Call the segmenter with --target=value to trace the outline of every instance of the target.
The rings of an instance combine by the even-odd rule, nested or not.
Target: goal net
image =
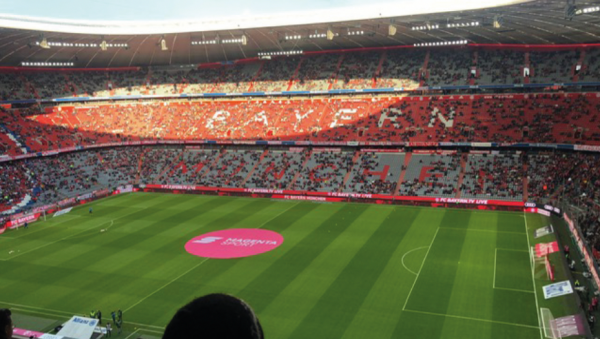
[[[534,271],[534,275],[536,279],[541,279],[545,276],[547,280],[554,281],[554,269],[548,257],[549,256],[537,257],[534,246],[530,250],[530,256],[532,263],[532,267]]]
[[[562,338],[554,320],[554,318],[549,308],[540,308],[542,320],[542,325],[545,338],[553,339],[558,338]]]

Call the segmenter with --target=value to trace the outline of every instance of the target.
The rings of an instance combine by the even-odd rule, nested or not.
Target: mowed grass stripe
[[[315,305],[352,261],[370,238],[377,230],[379,225],[389,216],[393,209],[388,206],[375,206],[371,205],[343,232],[337,237],[302,271],[296,277],[261,314],[261,318],[265,325],[278,329],[278,331],[270,333],[270,336],[287,338],[301,323],[310,312],[314,310]],[[281,314],[286,314],[285,318]]]
[[[272,261],[277,260],[281,253],[292,247],[297,240],[295,237],[286,236],[286,229],[296,223],[302,223],[306,220],[318,219],[318,215],[312,213],[321,205],[310,203],[301,203],[294,206],[282,214],[264,224],[262,228],[273,230],[283,234],[285,243],[274,251],[263,254],[259,256],[236,259],[220,260],[210,260],[203,265],[201,272],[197,272],[202,275],[202,284],[194,286],[194,290],[198,293],[207,293],[214,292],[214,287],[220,287],[221,291],[238,292],[234,289],[239,287],[240,282],[239,275],[245,278],[252,277],[259,272],[264,265],[270,265]],[[193,280],[195,275],[193,274],[178,281],[185,284],[187,280]],[[280,204],[284,207],[288,207],[290,204]],[[308,227],[301,225],[306,229]]]
[[[95,239],[103,239],[112,237],[111,233],[101,233],[97,230],[97,235],[83,239],[79,239],[80,243],[67,246],[63,244],[55,244],[44,249],[43,253],[47,253],[44,258],[45,266],[43,276],[54,277],[49,284],[42,284],[29,290],[27,294],[20,296],[18,303],[27,304],[42,296],[47,303],[43,307],[72,310],[68,306],[73,302],[72,297],[75,290],[83,294],[87,301],[91,303],[100,304],[102,299],[106,299],[110,293],[121,291],[135,294],[139,287],[133,286],[136,282],[124,267],[134,259],[135,257],[126,255],[128,248],[116,249],[94,244]],[[156,207],[160,204],[169,203],[174,204],[181,200],[174,196],[158,199],[149,210],[135,212],[128,217],[149,217],[162,211]],[[115,260],[109,262],[100,269],[94,271],[87,269],[109,255],[116,255]],[[139,253],[140,257],[146,253]],[[56,266],[58,262],[61,266]]]
[[[55,242],[55,244],[41,249],[7,262],[3,263],[3,272],[8,276],[12,276],[27,280],[32,279],[40,274],[45,274],[54,267],[60,267],[65,262],[71,259],[73,255],[70,246],[65,246],[60,243],[60,239],[77,234],[88,229],[97,229],[93,228],[110,221],[110,217],[118,218],[124,215],[117,214],[113,215],[110,214],[98,220],[91,218],[82,218],[71,220],[60,226],[60,236],[57,240],[55,237],[48,239],[48,243]],[[135,205],[144,201],[136,200]],[[60,251],[68,252],[66,255]],[[81,209],[75,212],[81,213]],[[157,204],[162,203],[157,200]],[[39,228],[45,226],[35,226]],[[144,212],[141,209],[139,213]]]
[[[296,277],[298,273],[303,271],[314,260],[315,260],[336,237],[347,229],[369,206],[363,205],[348,204],[343,206],[329,218],[321,222],[319,227],[315,229],[275,262],[266,270],[241,291],[239,295],[247,300],[254,307],[257,312],[262,312]],[[265,290],[263,286],[270,286]]]
[[[201,258],[191,256],[186,254],[182,245],[169,254],[146,248],[141,244],[154,241],[157,247],[171,237],[161,237],[159,230],[171,228],[199,217],[206,213],[210,213],[222,206],[228,206],[233,203],[237,203],[241,201],[229,199],[213,199],[204,204],[195,204],[194,201],[187,200],[188,209],[163,211],[162,218],[144,226],[144,232],[137,231],[126,235],[104,245],[103,250],[113,251],[116,243],[131,246],[127,254],[125,263],[118,268],[118,272],[127,272],[118,279],[105,281],[100,292],[93,282],[88,282],[85,288],[99,292],[109,293],[118,289],[122,292],[118,295],[114,295],[115,302],[121,305],[132,305],[172,279],[174,277],[168,272],[173,272],[178,275],[194,266]],[[238,211],[243,210],[245,214],[257,209],[257,206],[248,206],[253,203],[247,201],[231,211],[234,215]],[[152,279],[146,277],[154,272],[158,272],[154,276],[163,277]],[[219,213],[221,220],[231,216]],[[103,293],[98,293],[97,297],[101,297]],[[196,236],[197,231],[193,231]]]
[[[373,227],[377,229],[369,238],[314,306],[311,311],[289,338],[306,338],[316,333],[325,338],[340,338],[352,320],[389,260],[392,254],[399,245],[401,240],[408,231],[419,212],[418,210],[407,210],[396,208],[380,224],[362,225],[366,227]]]
[[[398,227],[409,227],[408,231],[402,238],[398,238],[399,245],[391,256],[386,266],[375,282],[354,318],[345,331],[343,337],[345,339],[359,339],[372,337],[382,339],[404,337],[417,337],[417,331],[413,331],[411,322],[404,322],[405,318],[402,309],[415,280],[416,274],[410,273],[406,268],[418,272],[425,257],[430,244],[445,214],[443,209],[398,206],[393,207],[402,210],[414,210],[419,212],[416,218],[412,222],[412,226],[402,218],[397,218]]]
[[[112,219],[118,218],[129,213],[136,210],[143,211],[148,200],[152,201],[160,197],[145,198],[137,197],[125,199],[131,204],[131,209],[125,213],[106,213],[102,216],[93,218],[87,214],[85,207],[76,208],[69,214],[56,218],[48,216],[46,221],[39,221],[35,223],[27,230],[21,229],[17,231],[12,231],[8,234],[18,233],[18,237],[2,245],[9,249],[17,249],[23,252],[60,240],[66,237],[75,235],[75,233],[79,233],[87,228],[96,227],[111,220],[110,216],[113,215]],[[6,253],[2,253],[1,259],[9,259],[12,257]]]
[[[496,241],[496,233],[498,217],[496,213],[478,214],[471,214],[467,230],[484,227],[491,232],[479,232],[465,231],[466,236],[462,248],[447,310],[442,313],[450,315],[485,320],[492,320],[493,314],[493,291],[494,261]],[[442,333],[452,332],[451,328],[455,323],[446,317]],[[489,337],[490,332],[481,332],[479,337],[484,338]],[[488,326],[481,329],[490,330],[492,326]]]
[[[199,295],[224,291],[228,293],[237,294],[246,286],[292,248],[304,237],[305,233],[295,233],[292,237],[287,230],[295,225],[306,233],[319,226],[319,216],[324,216],[335,213],[338,209],[332,209],[329,205],[327,208],[317,204],[303,202],[294,206],[267,223],[262,227],[276,231],[284,235],[284,243],[275,250],[256,256],[236,259],[218,260],[210,260],[203,265],[201,271],[195,272],[179,280],[174,285],[180,284],[182,289],[188,290]],[[289,208],[289,204],[277,204],[283,207]],[[327,209],[322,212],[318,211],[318,207]],[[202,284],[193,284],[200,279]]]
[[[447,210],[442,221],[438,234],[430,249],[427,259],[422,268],[405,308],[414,310],[425,311],[436,313],[445,314],[448,308],[451,295],[458,268],[458,263],[462,253],[462,247],[466,237],[467,231],[451,229],[445,230],[444,226],[455,228],[467,228],[472,214],[457,212],[453,210]]]
[[[128,312],[129,316],[136,318],[150,319],[154,322],[166,322],[169,316],[165,314],[165,305],[169,303],[173,305],[182,305],[188,302],[194,297],[198,295],[199,282],[206,283],[209,271],[211,278],[215,273],[213,268],[218,266],[220,270],[228,270],[238,261],[243,259],[234,259],[224,260],[214,259],[203,262],[202,266],[174,281]],[[169,240],[157,248],[157,255],[175,249],[183,249],[184,244],[190,239],[200,234],[216,229],[235,228],[244,225],[248,227],[261,227],[274,217],[268,213],[263,213],[261,219],[256,218],[256,214],[262,211],[271,210],[271,214],[275,214],[275,208],[283,215],[294,205],[265,204],[265,200],[255,200],[245,199],[248,204],[232,212],[239,217],[233,220],[230,214],[214,220],[201,227],[201,232],[197,229],[186,230],[182,228],[178,230],[172,229],[171,231],[179,234],[180,238],[165,237]],[[193,258],[197,261],[205,259],[181,252],[183,256]],[[147,274],[153,276],[162,272],[154,271]],[[164,276],[172,279],[178,275],[172,274]],[[255,201],[262,201],[262,205],[254,205]]]
[[[539,326],[534,293],[523,292],[494,289],[494,300],[493,304],[494,320],[514,323],[518,323],[533,326]],[[499,234],[497,240],[497,248],[510,249],[527,251],[527,236],[525,233],[525,222],[522,214],[517,214],[518,217],[507,215],[499,215],[499,224],[504,228],[509,228],[514,229],[521,228],[524,233],[520,236],[507,236]],[[516,262],[508,264],[516,267],[506,267],[510,272],[503,270],[496,270],[496,286],[502,287],[504,281],[506,281],[505,275],[520,269],[521,273],[526,275],[519,278],[524,289],[534,291],[529,262],[528,259],[524,262]],[[524,256],[520,259],[530,258],[528,252],[513,251],[514,255],[515,254]],[[499,255],[503,250],[498,250]],[[505,254],[511,251],[504,251]],[[539,337],[539,332],[535,337]]]

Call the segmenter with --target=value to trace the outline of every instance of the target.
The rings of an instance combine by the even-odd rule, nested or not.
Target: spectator
[[[167,326],[162,339],[198,338],[215,339],[264,339],[263,331],[260,323],[253,310],[247,303],[240,299],[226,294],[217,293],[208,295],[195,299],[178,310]]]
[[[11,318],[12,312],[8,309],[0,309],[0,339],[11,339],[13,334],[13,323]]]

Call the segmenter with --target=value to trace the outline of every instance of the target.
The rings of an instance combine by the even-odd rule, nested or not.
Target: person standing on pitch
[[[118,333],[121,334],[122,332],[122,322],[123,324],[122,315],[122,311],[119,309],[117,312],[117,320],[115,324],[116,325],[118,329]]]
[[[92,214],[93,210],[91,206],[89,209],[89,214]]]
[[[100,310],[98,310],[96,316],[97,314],[97,319],[99,320],[99,324],[102,324],[102,314]]]
[[[111,337],[112,333],[111,323],[109,322],[107,322],[106,327],[106,337]]]

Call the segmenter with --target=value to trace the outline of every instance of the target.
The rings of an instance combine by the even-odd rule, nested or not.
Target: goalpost
[[[557,327],[550,309],[546,308],[540,308],[542,320],[542,325],[545,338],[552,339],[562,338],[560,332]]]

